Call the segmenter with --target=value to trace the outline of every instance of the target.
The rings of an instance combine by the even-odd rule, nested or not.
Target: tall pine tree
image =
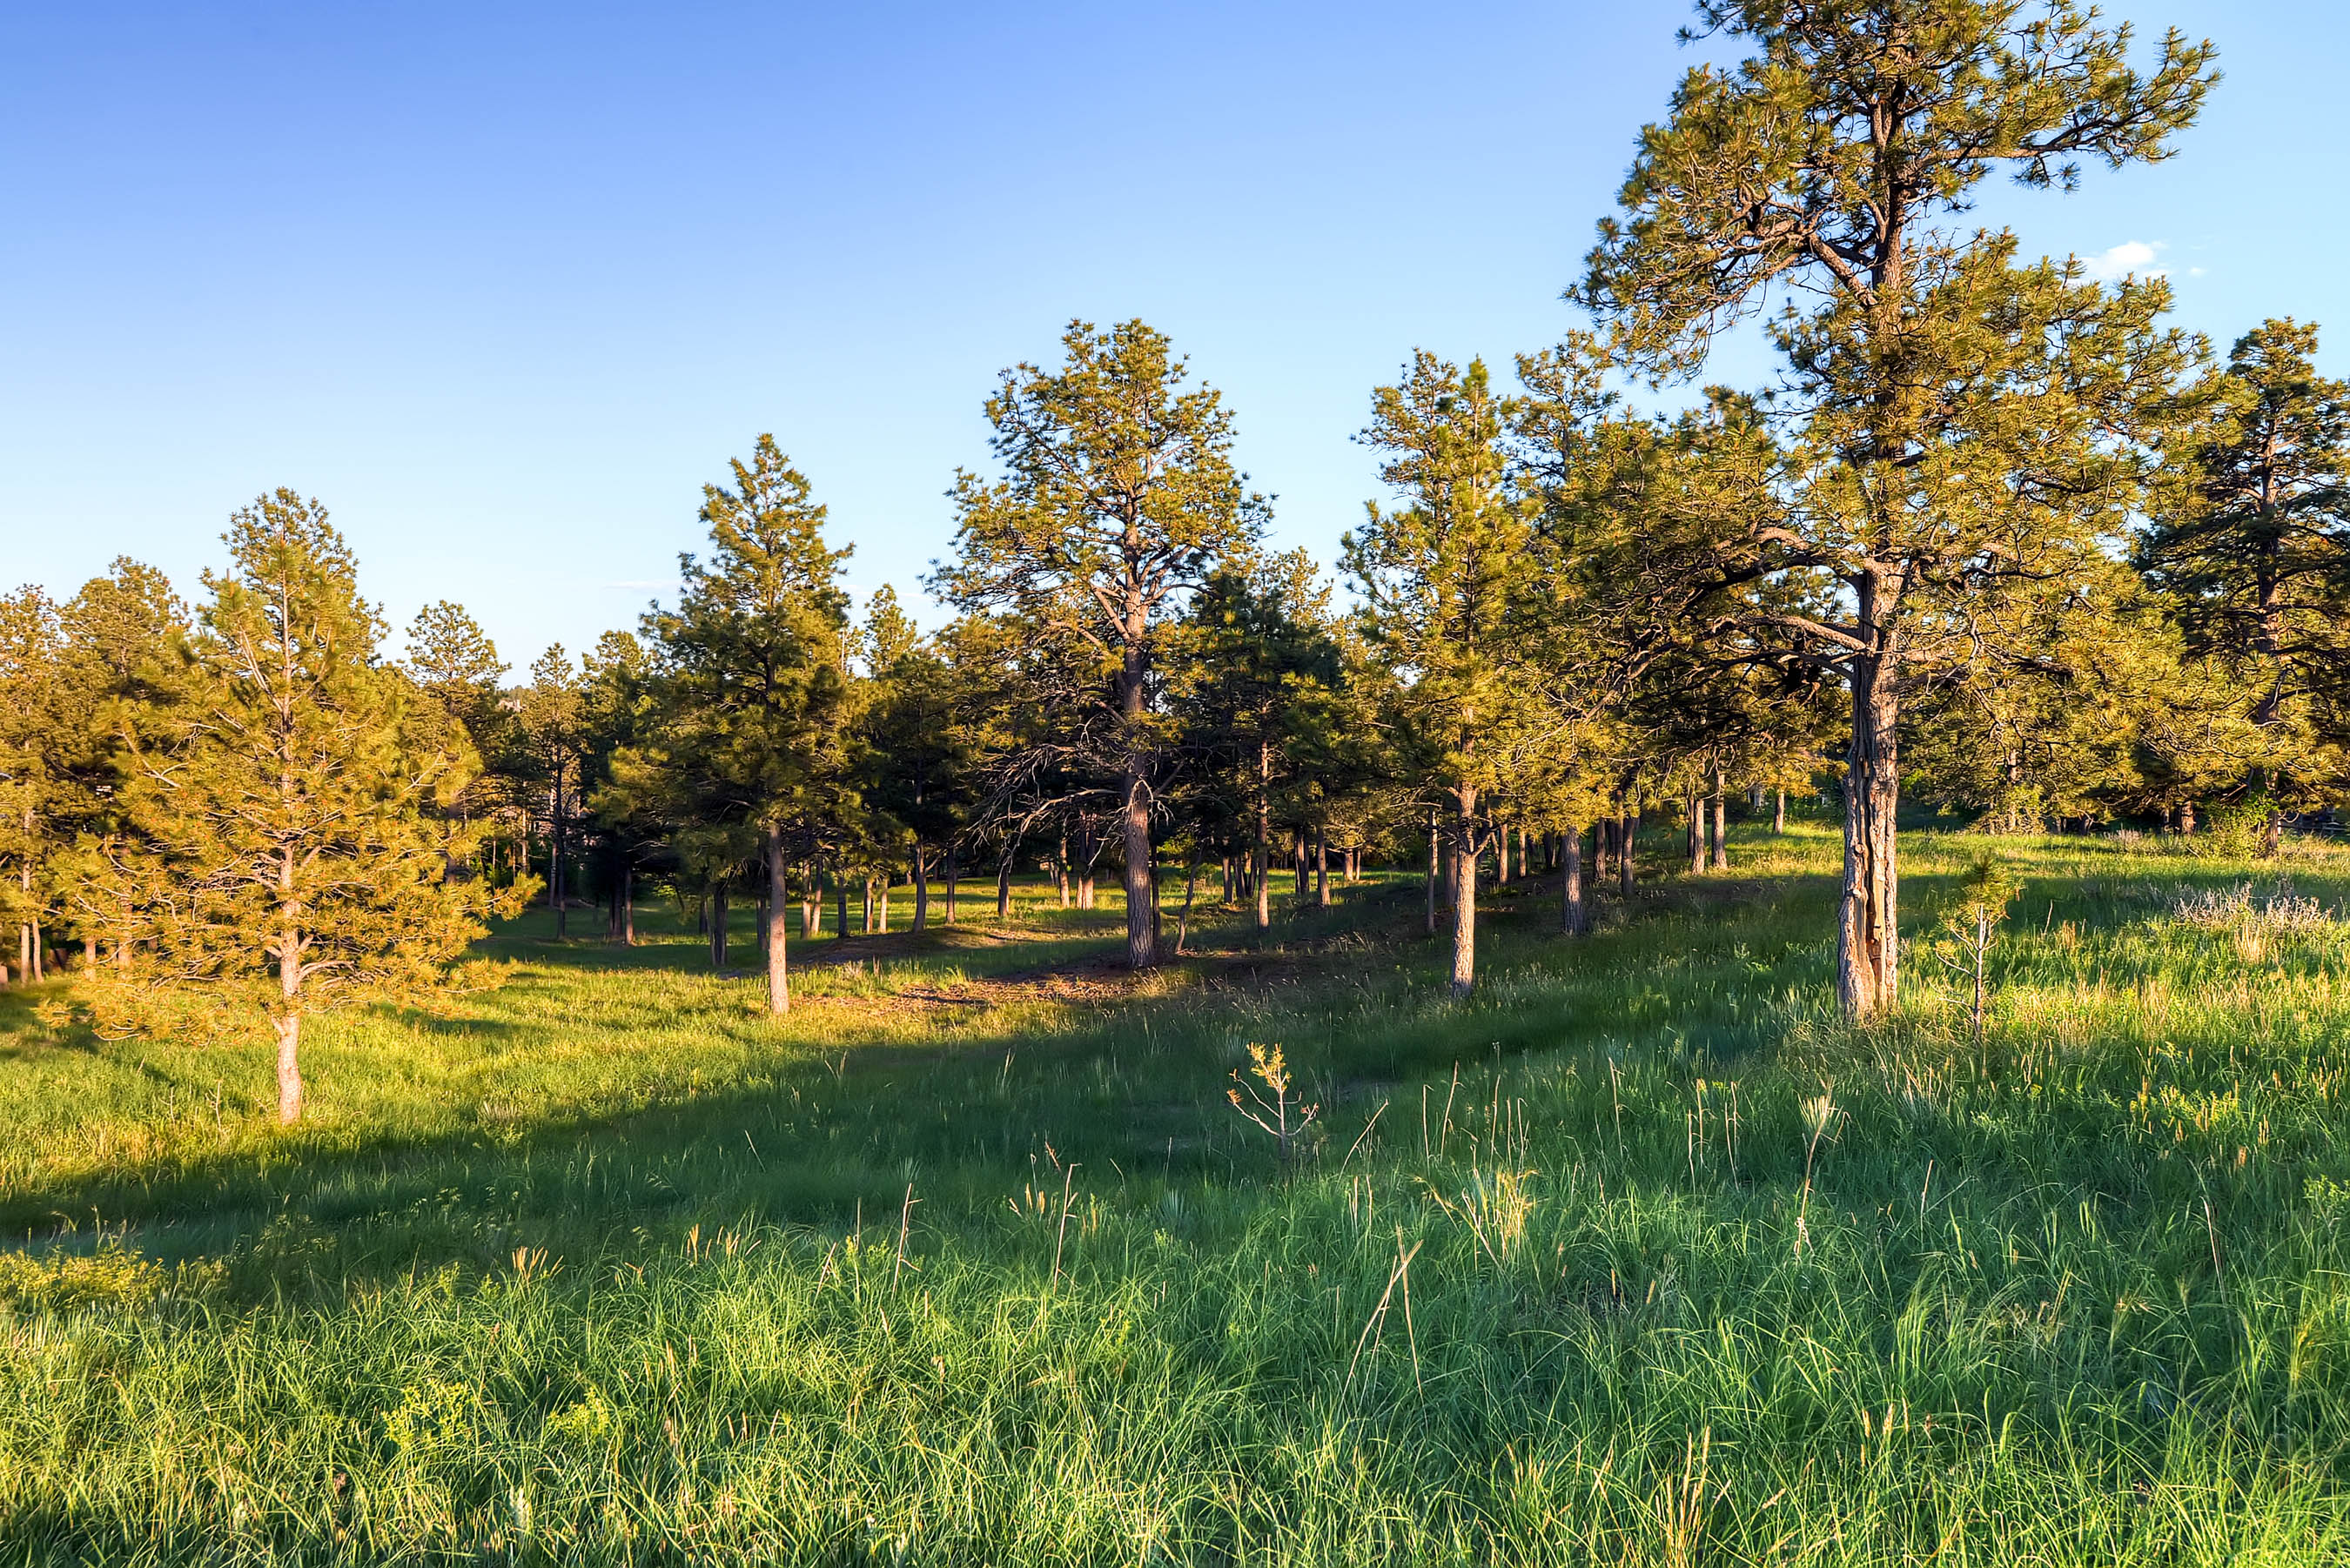
[[[822,537],[826,511],[770,435],[762,434],[749,461],[733,461],[732,486],[705,486],[701,519],[710,528],[710,557],[681,556],[683,591],[677,608],[649,613],[644,630],[657,659],[650,682],[660,719],[658,737],[615,760],[617,787],[651,804],[686,828],[748,846],[764,871],[771,916],[766,924],[767,1008],[777,1015],[789,1009],[785,919],[792,868],[853,798],[845,746],[850,711],[847,598],[837,579],[848,549],[831,549]]]
[[[192,997],[216,1018],[265,1018],[276,1041],[278,1119],[292,1124],[305,1107],[299,1054],[305,1020],[325,1009],[375,997],[411,999],[441,984],[447,966],[479,935],[494,901],[484,883],[446,874],[465,850],[441,806],[467,782],[471,753],[431,744],[442,727],[415,722],[411,685],[379,660],[380,620],[359,595],[352,555],[318,504],[282,488],[235,514],[226,536],[232,566],[203,579],[212,597],[200,612],[191,686],[160,744],[142,745],[128,765],[126,805],[145,852],[112,857],[132,961],[101,970],[90,1001],[103,1026],[134,1028],[156,1024],[172,995]]]

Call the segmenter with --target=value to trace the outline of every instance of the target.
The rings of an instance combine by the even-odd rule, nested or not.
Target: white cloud
[[[2159,252],[2167,248],[2167,243],[2129,240],[2115,245],[2095,255],[2085,258],[2085,264],[2090,277],[2109,281],[2129,275],[2144,277],[2167,276],[2167,269],[2153,265]]]

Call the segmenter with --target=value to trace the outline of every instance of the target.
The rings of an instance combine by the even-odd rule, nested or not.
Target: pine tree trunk
[[[712,888],[710,897],[711,917],[709,924],[709,934],[713,971],[723,973],[728,957],[728,915],[726,888],[723,882]]]
[[[550,895],[555,913],[555,936],[559,941],[567,937],[568,890],[567,883],[566,852],[567,841],[560,766],[558,763],[552,799],[554,821],[553,827]]]
[[[1718,871],[1728,871],[1730,864],[1726,837],[1726,796],[1721,768],[1714,769],[1711,807],[1711,867]]]
[[[786,943],[787,920],[785,912],[789,899],[788,875],[784,836],[780,831],[770,826],[765,835],[765,856],[769,883],[764,902],[769,914],[764,934],[767,984],[767,1009],[770,1015],[780,1015],[789,1012],[789,995]]]
[[[304,1087],[299,1068],[299,1043],[301,1018],[299,1012],[287,1012],[272,1019],[276,1045],[276,1063],[278,1120],[281,1126],[292,1126],[299,1120],[304,1107]]]
[[[1154,849],[1150,835],[1147,783],[1137,766],[1128,775],[1123,810],[1124,848],[1123,884],[1127,906],[1126,918],[1128,964],[1137,971],[1153,967],[1159,962],[1157,910],[1154,880]]]
[[[915,902],[911,930],[917,934],[927,930],[930,898],[926,846],[916,841],[912,862]]]
[[[1773,826],[1772,830],[1774,836],[1783,835],[1785,828],[1786,791],[1783,788],[1775,790]]]
[[[1326,910],[1331,907],[1328,852],[1326,829],[1318,825],[1315,831],[1315,868],[1316,906]]]
[[[816,939],[821,933],[822,909],[822,888],[819,870],[816,863],[812,861],[804,865],[805,880],[801,898],[802,934],[804,940]]]
[[[996,917],[999,922],[1007,922],[1011,915],[1011,879],[1016,858],[1016,843],[1007,841],[1000,861],[996,887]]]
[[[845,870],[837,865],[831,873],[836,902],[836,940],[844,940],[850,935],[849,907],[849,890]]]
[[[1845,787],[1845,863],[1838,926],[1837,980],[1839,1004],[1847,1017],[1866,1020],[1892,1005],[1897,992],[1898,944],[1897,921],[1898,879],[1896,826],[1898,787],[1895,658],[1883,652],[1855,659],[1852,668],[1852,733]],[[1875,619],[1872,605],[1863,602],[1859,619],[1865,627]]]
[[[951,840],[945,853],[944,861],[944,922],[951,927],[956,923],[959,875],[959,857],[956,843]]]
[[[1292,837],[1294,880],[1294,909],[1302,909],[1306,902],[1308,891],[1308,868],[1305,833],[1301,828],[1294,832]]]
[[[280,1004],[272,1020],[276,1037],[276,1076],[280,1126],[292,1126],[302,1115],[304,1096],[298,1060],[301,1012],[298,1002],[302,977],[303,946],[293,855],[289,850],[279,858],[277,887],[281,918],[285,922],[276,939]],[[36,925],[35,976],[38,975],[38,930]]]
[[[1571,824],[1561,836],[1562,864],[1562,931],[1572,938],[1586,935],[1589,928],[1589,912],[1583,884],[1584,866],[1582,827]]]
[[[1475,976],[1476,879],[1480,857],[1474,841],[1476,793],[1473,787],[1463,785],[1457,791],[1458,816],[1454,830],[1454,912],[1451,991],[1456,1000],[1465,999],[1473,989]]]
[[[1627,794],[1624,799],[1617,828],[1617,866],[1620,895],[1628,900],[1635,888],[1637,837],[1639,821],[1639,803],[1637,797]]]
[[[1270,818],[1269,784],[1271,770],[1270,744],[1260,741],[1259,763],[1253,827],[1253,844],[1250,871],[1253,906],[1253,926],[1258,932],[1270,928]]]
[[[1686,797],[1687,829],[1686,841],[1691,875],[1700,874],[1706,868],[1705,840],[1702,799],[1692,786]]]
[[[877,899],[877,933],[888,934],[893,872],[885,867],[877,877],[878,895]]]
[[[1429,831],[1429,856],[1426,886],[1426,934],[1434,936],[1439,929],[1439,886],[1441,869],[1441,860],[1438,831],[1433,813],[1431,812]]]
[[[632,947],[638,944],[634,925],[633,877],[633,866],[623,864],[621,877],[622,938],[624,945]]]
[[[1057,856],[1055,862],[1055,885],[1061,909],[1065,910],[1070,907],[1070,894],[1068,870],[1067,834],[1065,828],[1061,833]]]

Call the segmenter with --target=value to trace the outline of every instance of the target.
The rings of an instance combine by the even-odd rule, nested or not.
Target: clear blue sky
[[[579,648],[634,617],[698,541],[698,487],[769,429],[815,480],[860,588],[914,580],[948,546],[951,472],[986,458],[980,405],[999,367],[1051,355],[1066,319],[1143,317],[1169,333],[1233,407],[1254,483],[1279,494],[1277,535],[1328,556],[1377,484],[1356,431],[1370,390],[1417,345],[1503,364],[1573,324],[1560,301],[1633,146],[1690,56],[1673,43],[1682,4],[896,5],[88,4],[8,5],[0,19],[0,574],[66,593],[124,552],[162,566],[191,592],[234,506],[280,483],[327,502],[394,624],[442,596],[473,607],[518,669],[550,639]],[[2215,38],[2228,78],[2174,162],[2117,174],[2092,169],[2080,196],[2000,192],[1984,208],[2038,250],[2150,256],[2175,277],[2182,321],[2224,342],[2270,313],[2326,323],[2328,366],[2350,364],[2342,72],[2350,63],[2350,10],[2330,4],[2126,0],[2115,13]]]

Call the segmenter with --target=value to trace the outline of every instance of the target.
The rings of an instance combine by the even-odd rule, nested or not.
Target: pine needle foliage
[[[714,875],[724,877],[739,860],[754,860],[765,873],[770,910],[766,952],[768,1011],[783,1014],[790,1003],[785,920],[790,870],[850,800],[844,749],[849,706],[847,597],[837,579],[849,549],[830,547],[822,535],[827,511],[770,434],[761,434],[748,461],[733,461],[732,487],[706,486],[701,518],[710,530],[711,557],[681,556],[684,587],[677,607],[650,612],[643,629],[657,656],[651,683],[664,721],[658,737],[616,758],[613,806],[630,797],[684,828]]]
[[[226,536],[233,565],[203,579],[212,597],[200,612],[187,701],[170,711],[166,736],[139,750],[124,787],[132,837],[107,857],[98,902],[120,912],[122,962],[97,971],[85,995],[102,1030],[110,1033],[162,1029],[234,1032],[265,1020],[276,1038],[278,1119],[293,1123],[305,1107],[299,1054],[304,1019],[328,1009],[380,998],[413,1002],[446,987],[450,964],[487,930],[482,918],[513,900],[448,872],[466,857],[463,829],[442,814],[478,763],[441,725],[419,724],[412,687],[378,659],[380,621],[358,592],[354,559],[317,502],[281,488],[234,514]]]

